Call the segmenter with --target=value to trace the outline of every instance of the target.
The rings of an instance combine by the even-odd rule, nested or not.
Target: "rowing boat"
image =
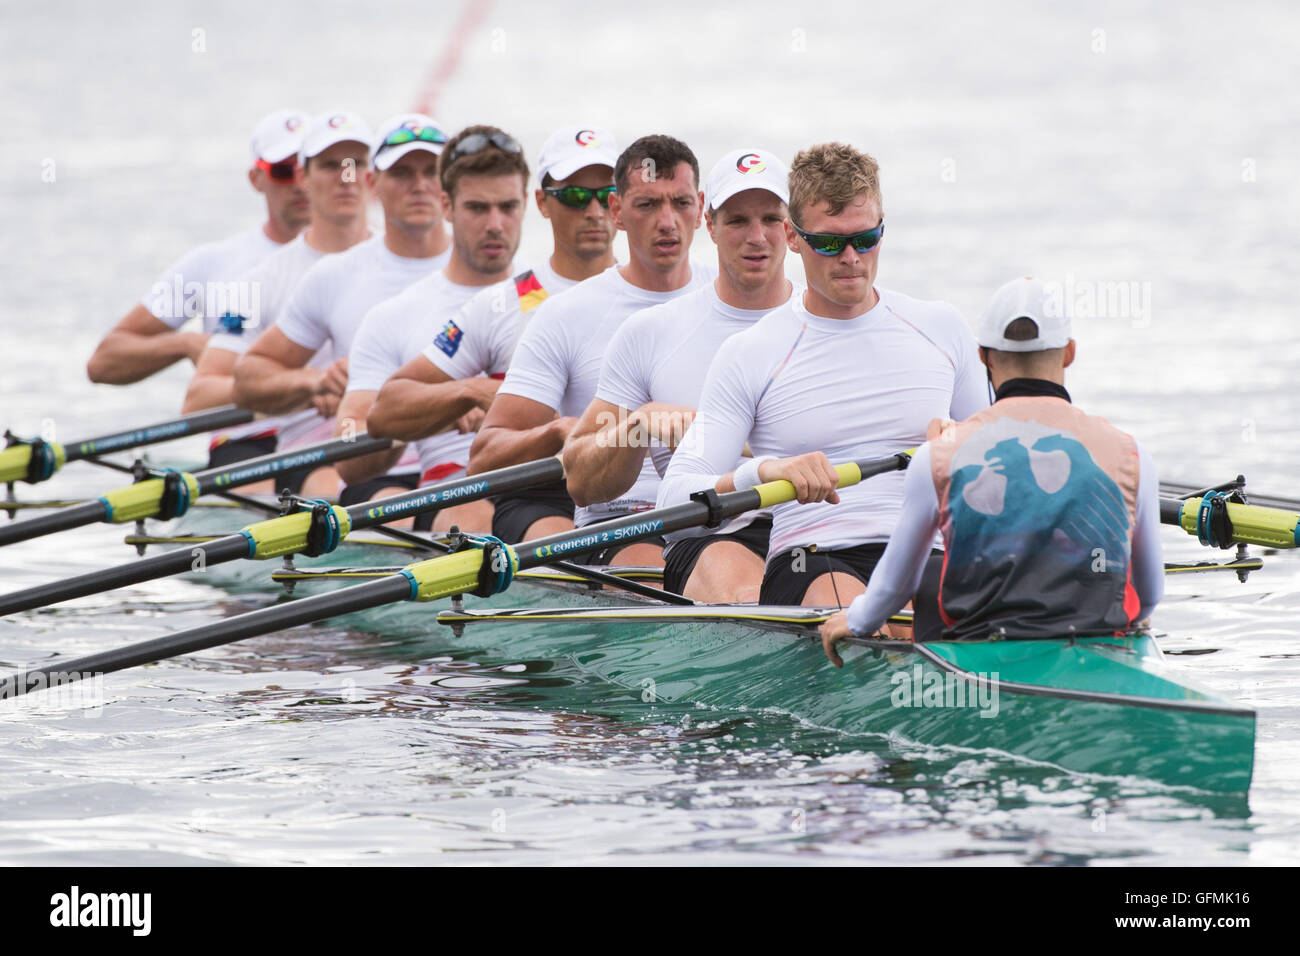
[[[471,549],[398,568],[347,567],[391,558],[392,544],[346,536],[334,551],[267,574],[267,562],[238,562],[193,572],[208,584],[240,588],[277,580],[326,589],[366,578],[366,583],[317,594],[129,648],[31,670],[7,681],[7,693],[22,693],[32,678],[105,672],[345,613],[348,627],[377,631],[416,631],[444,650],[447,643],[515,657],[565,660],[650,702],[672,701],[723,710],[762,709],[784,713],[820,727],[949,748],[998,753],[1075,772],[1139,778],[1207,790],[1240,793],[1248,789],[1253,769],[1255,718],[1253,710],[1198,687],[1162,657],[1152,635],[951,642],[849,641],[843,671],[827,665],[815,631],[829,610],[742,605],[670,606],[644,594],[620,593],[593,585],[582,568],[557,572],[543,567],[598,532],[609,540],[627,540],[635,528],[669,531],[788,499],[792,491],[785,482],[662,510],[653,522],[637,515],[512,548],[480,541]],[[1224,500],[1218,531],[1203,520],[1205,534],[1231,532],[1232,519],[1269,542],[1296,523],[1296,515],[1272,515]],[[215,509],[187,516],[186,532],[130,542],[198,544],[235,523]],[[855,481],[906,465],[891,459],[840,466],[842,480]],[[460,597],[483,583],[490,562],[498,582],[490,599]],[[1171,501],[1166,523],[1198,524]],[[631,589],[645,573],[633,570],[612,584]],[[247,541],[262,540],[263,532],[247,530]]]
[[[670,702],[726,711],[749,709],[784,713],[818,727],[982,753],[998,753],[1075,772],[1139,778],[1218,792],[1246,792],[1253,772],[1255,711],[1200,687],[1164,658],[1153,635],[1025,641],[911,642],[854,639],[848,643],[843,671],[827,665],[816,629],[834,609],[742,605],[668,606],[641,595],[612,591],[565,572],[538,568],[521,572],[514,587],[490,599],[459,597],[424,605],[404,603],[353,614],[345,620],[353,630],[422,632],[439,651],[447,646],[522,659],[561,659],[650,703]],[[265,562],[233,564],[190,575],[191,579],[231,589],[302,588],[308,593],[393,573],[394,553],[416,557],[413,543],[374,537],[350,540],[333,553],[268,570]],[[201,542],[231,526],[222,509],[212,509],[169,535],[127,538],[129,543]],[[656,581],[656,569],[628,568],[615,571],[627,581]]]

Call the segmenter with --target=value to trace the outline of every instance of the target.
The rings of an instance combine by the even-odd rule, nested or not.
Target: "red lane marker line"
[[[427,75],[416,100],[414,111],[432,116],[439,102],[444,85],[448,82],[460,64],[461,55],[471,35],[484,20],[491,5],[491,0],[466,0],[459,18],[452,28],[447,43],[440,56]]]

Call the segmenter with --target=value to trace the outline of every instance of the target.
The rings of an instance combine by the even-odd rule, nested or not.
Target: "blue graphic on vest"
[[[450,357],[455,356],[463,338],[463,333],[453,320],[449,320],[433,341],[434,345]]]
[[[1086,564],[1094,570],[1125,576],[1129,558],[1129,513],[1119,487],[1095,462],[1085,446],[1069,433],[1044,434],[1044,426],[1005,419],[988,428],[1005,435],[1008,424],[1026,426],[1016,431],[1036,431],[1040,437],[1018,435],[997,440],[982,456],[987,464],[957,465],[964,447],[954,459],[948,500],[954,530],[948,562],[951,568],[968,568],[974,561],[997,563],[1006,556],[1022,559],[1052,555],[1069,563]]]
[[[246,319],[241,315],[228,312],[220,316],[219,323],[222,331],[228,334],[237,335],[242,335],[245,328]]]

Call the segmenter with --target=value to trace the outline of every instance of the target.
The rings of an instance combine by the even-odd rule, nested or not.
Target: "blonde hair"
[[[864,195],[880,201],[879,166],[874,158],[845,144],[832,142],[816,145],[799,152],[794,159],[788,181],[790,194],[789,209],[791,217],[797,222],[805,208],[821,201],[828,203],[830,215],[837,215],[857,199]]]

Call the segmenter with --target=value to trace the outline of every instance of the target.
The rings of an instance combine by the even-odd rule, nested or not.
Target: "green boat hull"
[[[824,659],[815,627],[826,615],[814,609],[741,607],[694,608],[666,607],[614,591],[594,589],[558,574],[552,580],[520,578],[508,592],[486,600],[469,597],[455,610],[449,601],[396,605],[349,616],[347,626],[379,632],[415,630],[459,647],[521,658],[564,659],[647,700],[678,701],[722,709],[766,709],[787,713],[812,724],[846,732],[888,735],[927,745],[1001,753],[1082,773],[1134,777],[1217,792],[1246,792],[1254,769],[1255,712],[1198,687],[1165,660],[1150,635],[1052,640],[913,644],[881,641],[849,641],[843,652],[845,667],[838,671]],[[402,564],[423,556],[400,548],[348,543],[332,555],[296,561],[299,567],[319,571],[347,565]],[[231,589],[267,588],[278,561],[236,563],[208,569],[194,578]],[[300,587],[307,594],[356,580],[326,577]],[[211,530],[229,530],[232,521],[209,516],[202,522]],[[457,625],[458,638],[434,623]],[[559,606],[554,612],[537,608],[540,603]]]

